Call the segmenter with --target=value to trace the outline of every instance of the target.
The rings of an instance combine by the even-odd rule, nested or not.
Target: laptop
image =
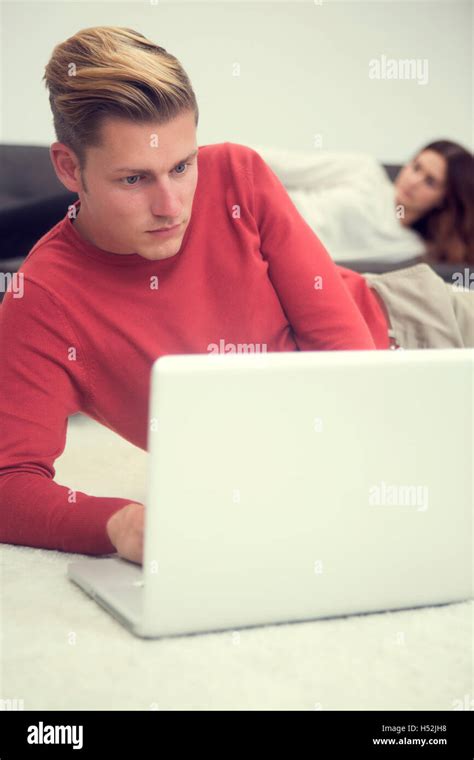
[[[445,348],[396,351],[366,350],[167,355],[155,360],[151,373],[148,445],[148,473],[143,567],[114,554],[69,563],[67,576],[138,637],[153,638],[227,630],[450,603],[472,598],[473,383],[474,349]]]

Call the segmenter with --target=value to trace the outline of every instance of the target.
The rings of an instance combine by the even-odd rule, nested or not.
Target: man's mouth
[[[163,227],[153,230],[147,231],[151,234],[158,236],[164,236],[173,234],[179,230],[181,223],[176,224],[171,227]]]

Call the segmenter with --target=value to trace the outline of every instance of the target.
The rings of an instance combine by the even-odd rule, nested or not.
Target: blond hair
[[[194,111],[196,126],[199,118],[197,101],[189,79],[177,58],[132,29],[109,26],[101,26],[83,29],[54,48],[43,78],[49,91],[49,97],[57,140],[72,149],[78,158],[81,171],[85,168],[87,146],[101,147],[101,122],[108,116],[129,119],[137,122],[165,124],[185,111]]]

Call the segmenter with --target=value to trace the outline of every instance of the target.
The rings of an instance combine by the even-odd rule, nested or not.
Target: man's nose
[[[166,217],[172,220],[176,219],[181,214],[182,205],[177,196],[177,193],[172,188],[165,184],[162,184],[153,191],[151,202],[151,209],[154,216]]]

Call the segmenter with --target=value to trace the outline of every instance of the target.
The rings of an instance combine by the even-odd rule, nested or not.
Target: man
[[[7,292],[0,310],[0,506],[0,541],[88,554],[117,553],[133,561],[142,562],[144,506],[122,497],[95,497],[55,483],[54,461],[64,451],[68,417],[80,411],[146,450],[150,369],[155,358],[168,353],[209,353],[214,345],[264,345],[266,351],[385,349],[390,345],[383,308],[360,274],[337,267],[313,231],[297,211],[280,181],[255,150],[231,142],[197,147],[198,108],[188,79],[176,58],[132,30],[105,26],[83,30],[54,49],[45,73],[58,141],[51,145],[51,158],[60,181],[80,197],[61,221],[37,242],[20,268],[25,288],[21,300]]]

